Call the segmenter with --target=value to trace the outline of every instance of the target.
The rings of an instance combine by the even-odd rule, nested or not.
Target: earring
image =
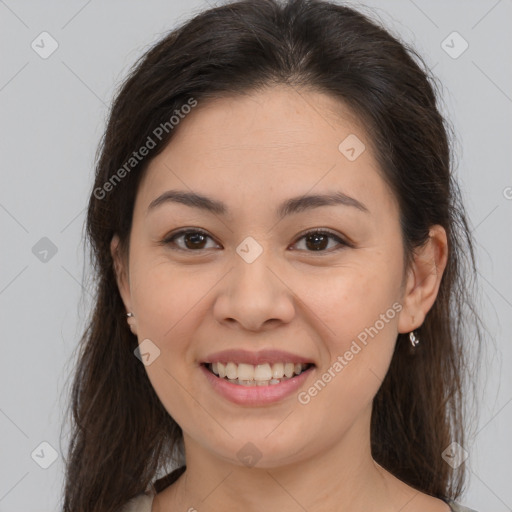
[[[415,348],[419,343],[419,339],[415,336],[414,331],[412,331],[409,333],[409,337],[412,347]]]
[[[133,318],[134,318],[134,314],[130,312],[128,312],[127,314],[126,312],[127,321],[129,325],[130,329],[134,334],[136,333],[134,330],[134,320],[130,320]]]

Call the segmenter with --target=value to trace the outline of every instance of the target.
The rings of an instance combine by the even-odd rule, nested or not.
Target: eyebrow
[[[276,212],[277,217],[280,218],[315,208],[324,206],[339,205],[353,207],[363,212],[370,213],[367,207],[358,200],[338,191],[326,194],[319,194],[298,196],[284,201],[278,208]],[[148,207],[147,213],[166,203],[176,203],[210,212],[219,215],[228,215],[229,211],[226,205],[220,201],[208,197],[197,193],[175,190],[168,190],[152,201]]]

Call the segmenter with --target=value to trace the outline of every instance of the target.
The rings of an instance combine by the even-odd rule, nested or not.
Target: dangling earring
[[[412,347],[415,348],[419,343],[419,339],[415,336],[414,331],[412,331],[409,333],[409,337]]]

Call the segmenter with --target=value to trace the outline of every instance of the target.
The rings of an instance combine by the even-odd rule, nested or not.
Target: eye
[[[299,241],[304,239],[307,252],[328,252],[330,253],[340,249],[346,246],[352,246],[347,242],[346,242],[338,236],[328,231],[322,230],[313,230],[306,233],[299,238]],[[336,241],[341,247],[333,250],[325,250],[329,244],[329,239]]]
[[[207,238],[212,238],[203,231],[195,229],[188,229],[179,231],[170,237],[168,237],[161,243],[164,245],[170,244],[177,245],[178,250],[189,251],[194,251],[204,249],[209,247],[205,247]],[[183,239],[184,246],[175,242],[181,239]]]

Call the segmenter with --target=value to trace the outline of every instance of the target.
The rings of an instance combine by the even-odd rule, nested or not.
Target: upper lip
[[[313,364],[312,360],[289,352],[270,349],[253,352],[242,349],[231,349],[210,354],[203,362],[203,364],[220,362],[223,363],[230,362],[257,365],[267,363],[271,364],[280,362],[285,363],[289,362],[294,363],[308,364],[309,363]]]

